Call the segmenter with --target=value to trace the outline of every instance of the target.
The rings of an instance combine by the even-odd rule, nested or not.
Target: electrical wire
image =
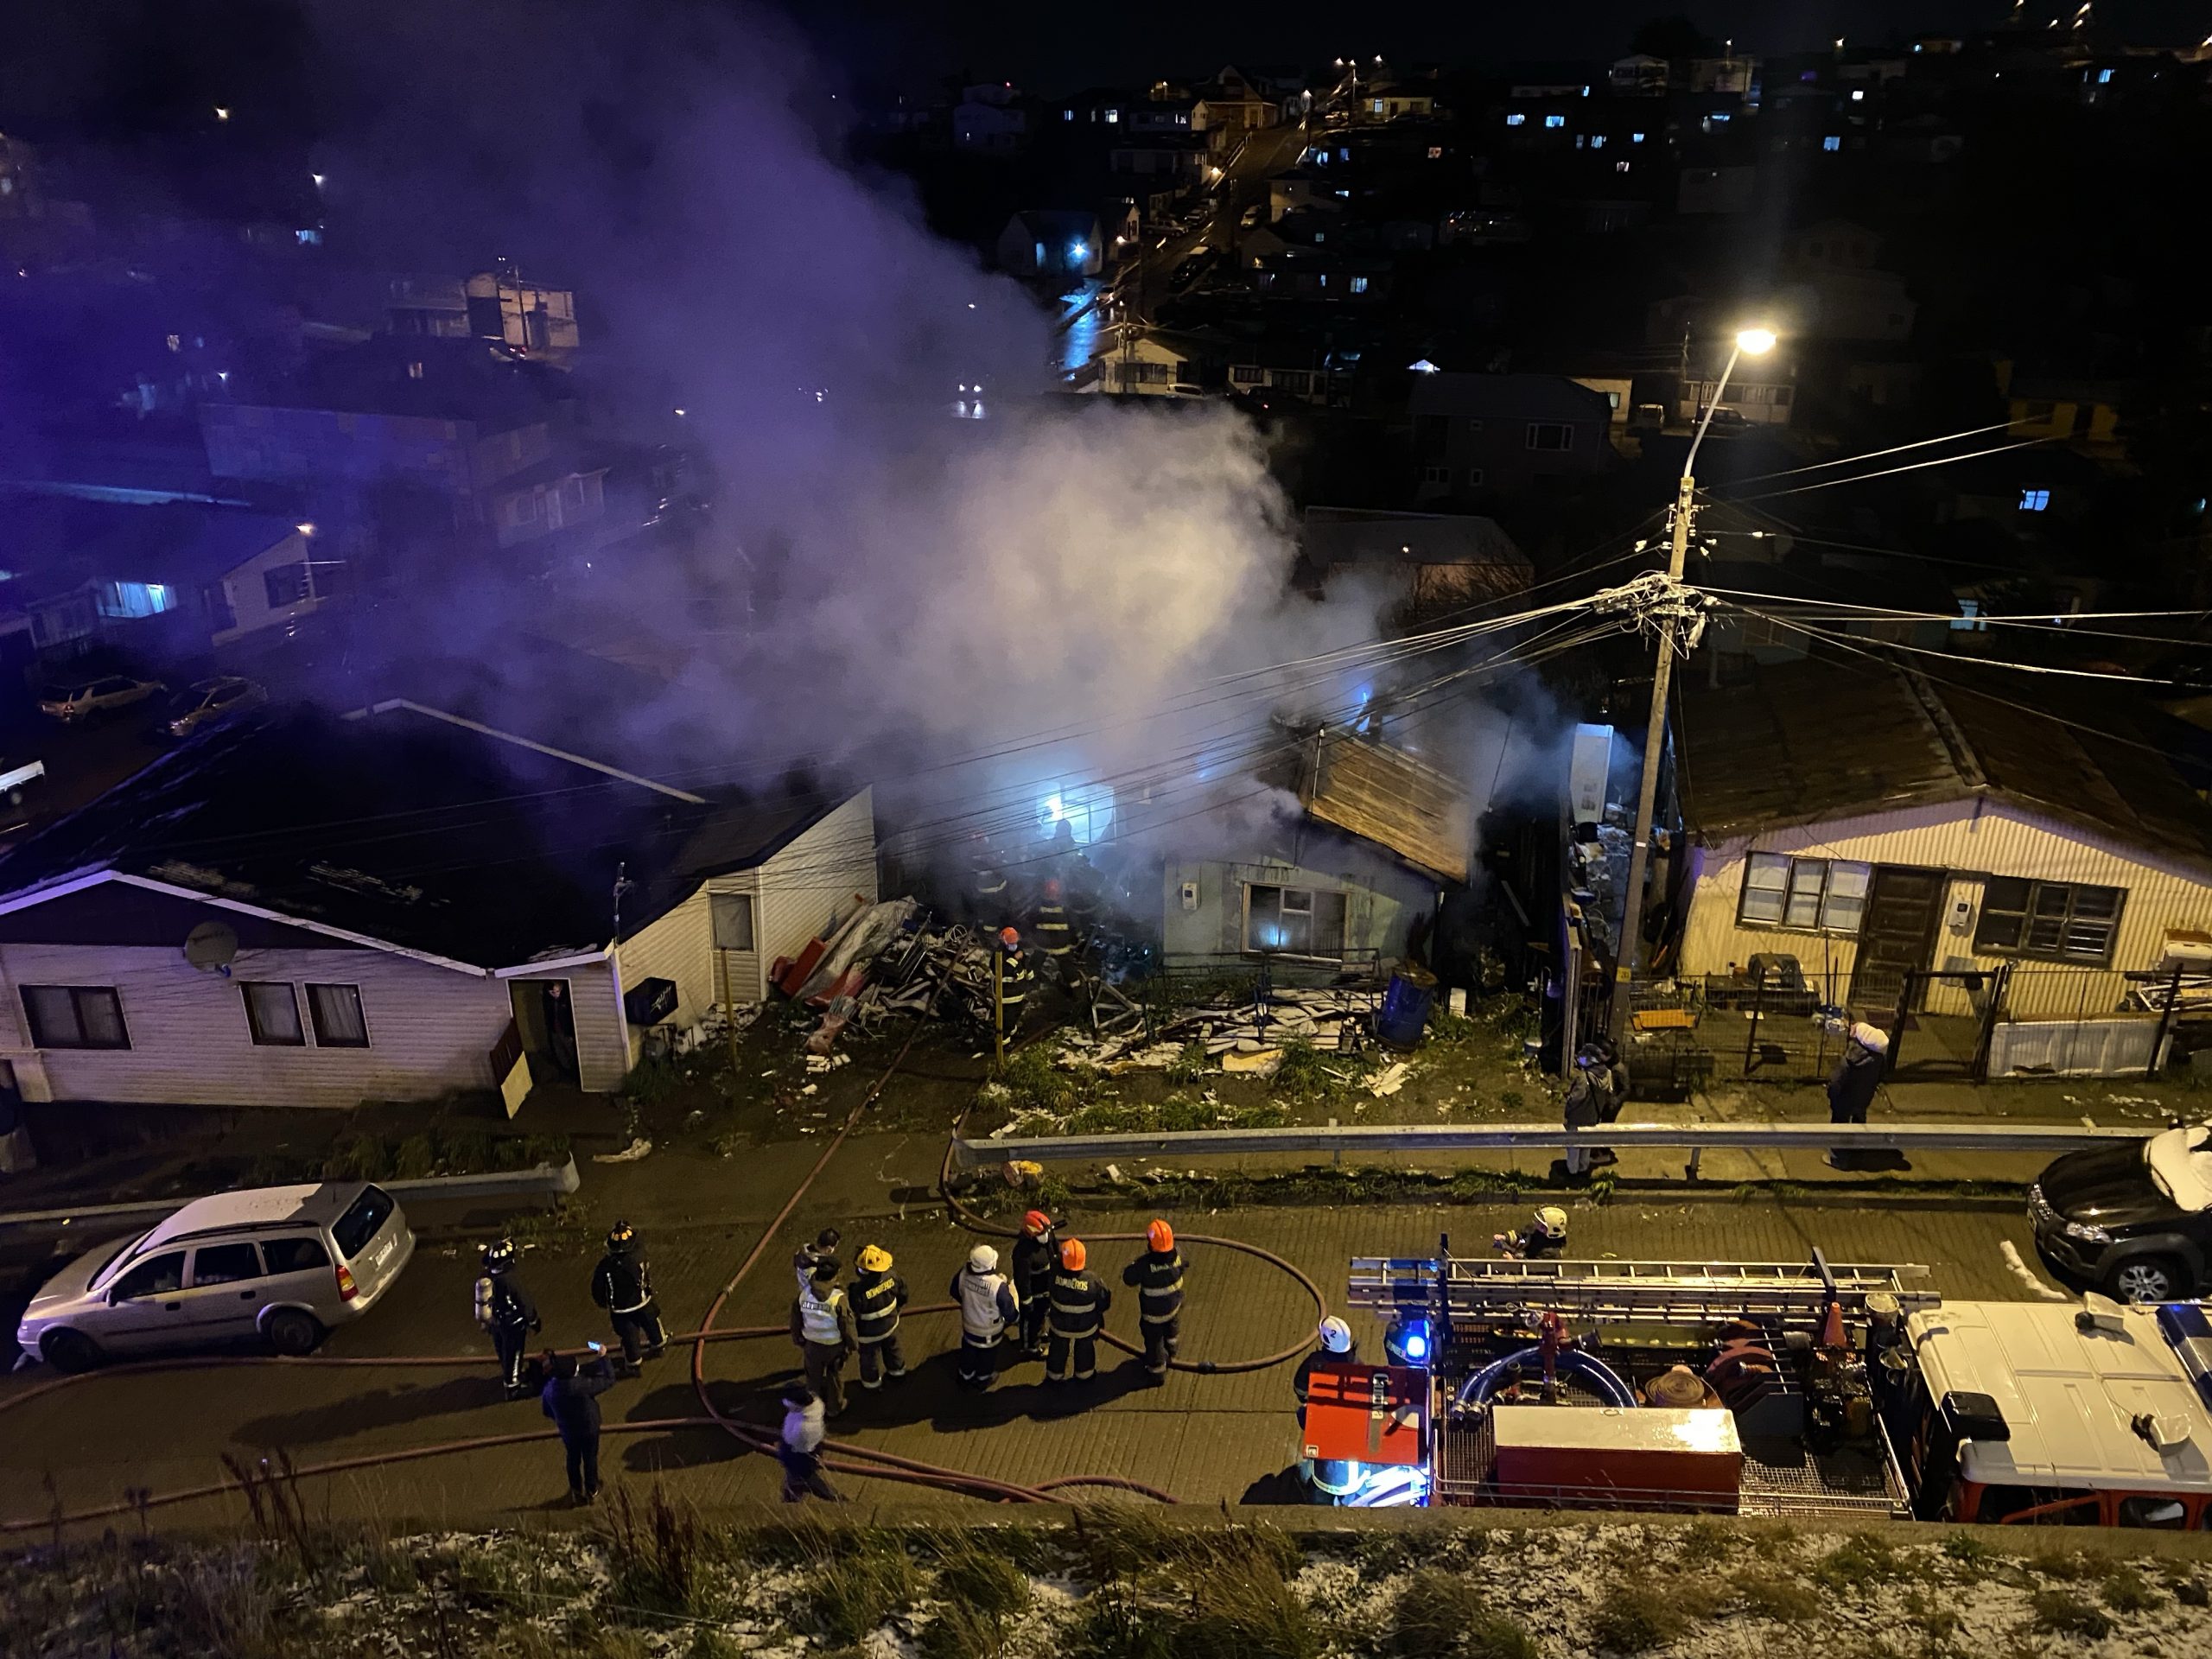
[[[1974,659],[1977,666],[1998,668],[2031,674],[2140,684],[2169,685],[2180,683],[2171,680],[2126,673],[2075,669],[2016,662],[2004,658],[1978,657]],[[1827,639],[1845,638],[1828,630],[1797,623],[1782,614],[1738,605],[1732,607],[1773,624],[1796,627],[1815,637]],[[1866,645],[1936,658],[1950,663],[1959,660],[1955,653],[1861,635]]]
[[[1740,487],[1745,485],[1846,466],[2011,428],[2015,423],[2009,419],[1983,426],[1852,455],[1780,471],[1727,481],[1726,487]]]
[[[2040,437],[1940,458],[1880,469],[1877,471],[1745,497],[1719,496],[1711,498],[1719,504],[1737,505],[1781,498],[1844,485],[1865,482],[1886,476],[1953,464],[1959,461],[1993,455],[2053,441]]]

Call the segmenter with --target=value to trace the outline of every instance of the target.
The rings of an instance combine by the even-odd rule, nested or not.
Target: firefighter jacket
[[[1027,996],[1034,980],[1034,971],[1027,952],[1017,949],[1005,952],[1001,968],[997,994],[1004,1026],[1009,1029],[1019,1020],[1025,1007]]]
[[[995,899],[1004,894],[1007,887],[1007,876],[987,854],[978,854],[972,867],[972,890],[979,898]]]
[[[478,1278],[474,1288],[474,1316],[480,1326],[488,1332],[495,1329],[518,1330],[539,1328],[540,1319],[533,1301],[512,1273],[486,1274]]]
[[[1294,1372],[1293,1390],[1302,1407],[1309,1397],[1312,1374],[1318,1366],[1326,1363],[1356,1363],[1358,1360],[1356,1343],[1352,1348],[1341,1354],[1318,1350],[1307,1353]]]
[[[882,1342],[898,1331],[899,1312],[911,1298],[907,1287],[895,1272],[870,1273],[864,1271],[850,1284],[849,1294],[860,1343]]]
[[[824,1294],[817,1295],[810,1285],[794,1300],[790,1322],[793,1342],[829,1346],[850,1346],[858,1344],[857,1326],[851,1302],[844,1292],[833,1287]]]
[[[1026,1304],[1045,1298],[1052,1276],[1058,1268],[1060,1246],[1055,1232],[1049,1230],[1040,1236],[1033,1236],[1026,1233],[1017,1238],[1011,1247],[1011,1280],[1020,1300]]]
[[[1032,926],[1039,944],[1046,955],[1058,958],[1070,955],[1075,944],[1067,911],[1064,905],[1052,900],[1038,904]]]
[[[609,1251],[600,1260],[594,1272],[591,1288],[594,1304],[617,1315],[641,1313],[654,1302],[648,1265],[643,1257],[632,1251]]]
[[[1141,1322],[1150,1324],[1172,1322],[1179,1316],[1183,1300],[1183,1262],[1178,1249],[1163,1254],[1148,1249],[1123,1271],[1123,1284],[1138,1288]]]
[[[1110,1293],[1098,1279],[1088,1271],[1072,1272],[1064,1269],[1055,1273],[1049,1284],[1048,1329],[1052,1336],[1068,1338],[1094,1338],[1103,1326],[1103,1316],[1110,1304]]]
[[[1007,1325],[1016,1318],[1020,1304],[1017,1296],[1004,1274],[998,1273],[982,1274],[966,1266],[952,1280],[950,1293],[958,1303],[963,1337],[986,1344],[995,1343]]]

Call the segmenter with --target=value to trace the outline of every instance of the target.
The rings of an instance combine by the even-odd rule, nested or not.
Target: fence
[[[1747,973],[1681,979],[1633,989],[1630,1016],[1633,1039],[1624,1057],[1639,1091],[1682,1094],[1722,1081],[1804,1083],[1825,1077],[1846,1041],[1831,1026],[1838,1011],[1881,1028],[1890,1038],[1887,1076],[1896,1081],[1985,1082],[2031,1076],[2156,1077],[2183,1023],[2212,1017],[2212,979],[2178,972],[2120,972],[2101,967],[2006,963],[1987,969],[1900,969],[1897,993],[1879,1005],[1853,1004],[1850,971],[1806,975],[1791,962],[1777,968],[1760,961]]]

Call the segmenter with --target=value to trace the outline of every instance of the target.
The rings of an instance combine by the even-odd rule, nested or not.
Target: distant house
[[[1030,136],[1028,113],[1020,94],[1008,83],[967,86],[951,115],[952,140],[956,149],[978,154],[1012,155],[1027,147]]]
[[[596,1092],[616,1087],[639,1052],[644,1024],[694,1024],[715,1005],[759,1001],[767,965],[875,894],[869,798],[715,801],[422,706],[387,702],[349,718],[276,710],[198,737],[14,850],[0,870],[0,1058],[29,1101],[347,1108],[365,1099],[427,1099],[459,1089],[502,1089],[512,1110],[535,1084],[562,1083]]]
[[[1609,67],[1608,83],[1614,96],[1643,97],[1665,94],[1669,84],[1669,64],[1666,59],[1645,54],[1636,54],[1614,61]]]
[[[1247,394],[1268,389],[1324,407],[1335,401],[1353,365],[1342,361],[1325,346],[1263,340],[1238,343],[1230,348],[1227,378],[1230,391]]]
[[[1192,130],[1206,135],[1210,148],[1218,156],[1233,149],[1247,134],[1277,124],[1281,113],[1278,98],[1230,65],[1224,67],[1210,84],[1198,89],[1192,111]]]
[[[1100,351],[1077,376],[1077,391],[1145,396],[1189,396],[1198,394],[1205,380],[1217,380],[1229,344],[1218,337],[1205,334],[1178,332],[1122,324],[1102,339]]]
[[[1077,279],[1096,275],[1104,266],[1106,249],[1099,219],[1096,213],[1075,210],[1026,210],[1012,216],[996,244],[999,267],[1019,276],[1050,279]]]
[[[535,466],[499,480],[491,490],[491,511],[496,539],[502,547],[602,522],[606,514],[605,480],[609,468],[605,463],[572,460],[565,456],[550,456]]]
[[[2127,388],[2119,381],[2088,377],[2018,372],[2012,360],[2000,359],[1995,365],[1999,392],[2006,400],[2010,422],[2009,438],[2047,439],[2066,443],[2089,454],[2112,458],[2126,453],[2121,434],[2122,408]]]
[[[2016,1027],[2001,1034],[1993,1070],[2099,1071],[2115,1045],[2144,1066],[2156,1020],[2116,1028],[2135,972],[2196,954],[2212,929],[2212,811],[2150,743],[2104,741],[2028,707],[1964,669],[1946,670],[1942,684],[1915,673],[1818,659],[1763,671],[1753,691],[1685,685],[1680,728],[1682,823],[1689,842],[1680,967],[1684,975],[1726,975],[1760,954],[1792,956],[1824,995],[1887,1027],[1902,1001],[1909,1016],[1975,1014],[1999,968],[2012,971],[2002,1006]],[[2132,715],[2119,705],[2095,709],[2096,724],[2126,737]]]
[[[1198,181],[1205,166],[1206,146],[1204,139],[1185,132],[1132,132],[1113,143],[1108,153],[1109,171],[1118,176],[1150,179],[1173,184],[1178,189]]]
[[[389,285],[385,308],[389,327],[393,334],[447,339],[478,338],[499,341],[519,353],[557,362],[570,358],[581,345],[573,291],[526,281],[512,265],[504,265],[461,279],[417,276],[393,278]]]
[[[1427,118],[1434,114],[1435,102],[1433,92],[1411,84],[1384,81],[1362,86],[1350,102],[1350,118],[1355,125],[1377,124],[1402,119]]]
[[[1300,569],[1305,580],[1323,587],[1336,575],[1355,571],[1387,574],[1403,620],[1410,623],[1509,598],[1529,588],[1535,575],[1529,558],[1493,519],[1472,515],[1401,512],[1311,505],[1303,515],[1300,540]]]
[[[1788,426],[1793,420],[1796,395],[1795,359],[1786,346],[1758,358],[1739,357],[1724,387],[1719,378],[1726,361],[1725,348],[1711,347],[1693,362],[1690,377],[1679,382],[1675,416],[1685,424],[1699,420],[1718,395],[1718,407],[1755,424]]]
[[[1785,244],[1783,266],[1777,283],[1777,304],[1793,339],[1899,343],[1910,338],[1917,308],[1901,275],[1878,268],[1882,238],[1870,229],[1849,221],[1828,219],[1793,233]]]
[[[1279,253],[1262,256],[1249,274],[1252,290],[1266,299],[1361,307],[1380,307],[1390,297],[1396,266],[1387,255],[1325,244],[1321,245],[1290,245]]]
[[[1598,473],[1611,464],[1614,453],[1608,438],[1613,414],[1607,396],[1560,375],[1439,372],[1417,376],[1410,396],[1421,499],[1431,499],[1477,492],[1511,492],[1527,487],[1541,479]]]

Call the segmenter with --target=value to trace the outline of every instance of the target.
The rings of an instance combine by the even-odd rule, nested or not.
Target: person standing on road
[[[799,1291],[804,1294],[819,1268],[826,1264],[835,1274],[840,1265],[837,1250],[842,1240],[841,1232],[836,1227],[824,1227],[810,1243],[803,1246],[794,1254],[793,1267]]]
[[[1850,1026],[1844,1048],[1826,1086],[1833,1124],[1866,1124],[1872,1102],[1885,1075],[1889,1037],[1878,1028],[1861,1020]],[[1829,1150],[1824,1160],[1832,1167],[1846,1171],[1861,1166],[1857,1151],[1839,1147]]]
[[[618,1221],[607,1236],[607,1251],[594,1268],[591,1288],[594,1303],[607,1311],[614,1335],[622,1346],[621,1376],[637,1376],[639,1358],[658,1358],[664,1349],[664,1332],[651,1284],[650,1271],[637,1234],[626,1221]]]
[[[877,1244],[861,1249],[857,1257],[858,1274],[848,1289],[855,1326],[861,1386],[872,1391],[880,1388],[882,1379],[904,1377],[906,1370],[898,1335],[900,1310],[909,1302],[909,1289],[893,1270],[893,1254]]]
[[[1155,1384],[1164,1382],[1179,1344],[1179,1318],[1182,1307],[1184,1263],[1169,1223],[1156,1217],[1147,1229],[1147,1249],[1124,1269],[1123,1282],[1139,1291],[1145,1368]]]
[[[474,1284],[474,1307],[476,1322],[489,1335],[497,1354],[507,1400],[519,1399],[527,1392],[523,1382],[524,1355],[528,1336],[542,1328],[537,1309],[515,1273],[519,1254],[512,1240],[504,1237],[483,1247],[480,1256],[482,1273]]]
[[[779,1458],[784,1471],[783,1502],[799,1503],[810,1493],[827,1502],[843,1502],[842,1497],[830,1483],[822,1467],[821,1448],[825,1437],[823,1405],[809,1387],[795,1382],[785,1389],[780,1397],[785,1410],[779,1438]]]
[[[819,1395],[827,1416],[836,1418],[846,1408],[842,1368],[860,1339],[851,1302],[836,1283],[837,1267],[833,1261],[820,1264],[791,1306],[791,1338],[801,1351],[808,1385]]]
[[[1606,1121],[1613,1105],[1612,1067],[1595,1045],[1585,1045],[1576,1055],[1574,1074],[1565,1097],[1563,1110],[1565,1127],[1573,1131],[1594,1128]],[[1566,1149],[1566,1169],[1570,1178],[1586,1175],[1597,1159],[1597,1149],[1579,1140]]]
[[[1050,1383],[1090,1380],[1096,1373],[1096,1340],[1111,1300],[1109,1290],[1087,1269],[1087,1249],[1081,1240],[1070,1238],[1061,1245],[1059,1269],[1050,1282],[1048,1321],[1049,1349],[1046,1380]]]
[[[1018,931],[1009,925],[1000,931],[998,943],[1002,957],[998,969],[995,1014],[997,1034],[1003,1042],[1011,1044],[1018,1031],[1035,976],[1029,953],[1022,948]]]
[[[998,1252],[988,1244],[974,1247],[965,1268],[953,1277],[950,1293],[959,1305],[962,1331],[958,1378],[963,1386],[980,1391],[990,1387],[996,1368],[996,1351],[1007,1325],[1018,1319],[1020,1303],[1007,1278],[998,1271]]]
[[[1298,1420],[1301,1428],[1304,1425],[1313,1373],[1318,1365],[1357,1363],[1357,1344],[1346,1321],[1334,1315],[1323,1319],[1317,1331],[1319,1346],[1303,1357],[1294,1373],[1292,1384],[1298,1403]]]
[[[588,1343],[592,1357],[588,1365],[581,1365],[576,1355],[546,1352],[542,1361],[548,1377],[540,1393],[542,1411],[556,1423],[566,1455],[570,1500],[578,1506],[595,1497],[600,1489],[598,1462],[602,1421],[598,1396],[613,1385],[615,1375],[601,1343]]]
[[[1049,1284],[1059,1258],[1059,1243],[1052,1218],[1042,1210],[1030,1210],[1024,1217],[1021,1232],[1012,1247],[1011,1280],[1020,1307],[1020,1346],[1022,1357],[1042,1358],[1046,1354],[1045,1329],[1049,1305]]]

